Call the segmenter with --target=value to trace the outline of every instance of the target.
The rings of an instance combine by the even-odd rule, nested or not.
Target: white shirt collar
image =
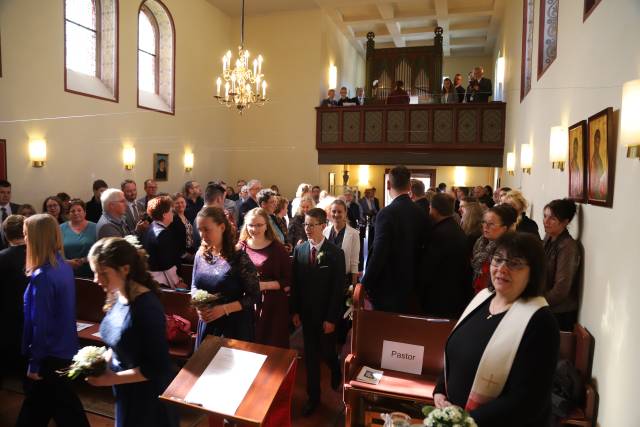
[[[315,248],[317,253],[318,251],[319,253],[320,249],[324,243],[325,240],[324,235],[323,237],[319,244],[315,245],[313,244],[311,240],[309,240],[310,247]]]

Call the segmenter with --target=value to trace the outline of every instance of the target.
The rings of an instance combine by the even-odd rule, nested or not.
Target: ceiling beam
[[[394,20],[395,15],[394,8],[393,4],[389,3],[377,3],[376,5],[382,19],[385,20],[385,24],[389,33],[392,37],[395,45],[395,47],[406,47],[405,41],[401,34],[400,27],[398,22]]]
[[[494,0],[493,12],[490,18],[487,35],[487,39],[484,48],[485,54],[492,55],[497,42],[498,35],[500,30],[501,22],[501,18],[504,12],[504,0]]]
[[[449,28],[450,24],[449,13],[448,0],[435,0],[435,5],[437,24],[438,26],[443,28],[443,56],[449,57],[451,52],[450,47],[450,33]]]

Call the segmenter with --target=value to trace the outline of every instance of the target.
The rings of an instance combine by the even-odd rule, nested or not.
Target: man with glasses
[[[247,188],[249,197],[245,200],[241,206],[239,214],[238,223],[238,230],[242,227],[244,221],[244,217],[247,212],[255,208],[259,207],[257,199],[257,195],[262,188],[261,182],[256,179],[251,179],[247,184]]]
[[[467,239],[465,233],[453,218],[454,210],[454,199],[449,193],[438,193],[432,198],[429,213],[434,225],[424,258],[423,267],[426,273],[424,276],[422,306],[424,313],[433,316],[448,318],[455,318],[459,317],[472,296],[471,279],[471,271],[468,254]]]
[[[103,212],[96,226],[97,240],[106,237],[124,237],[132,232],[127,225],[124,216],[127,208],[127,204],[123,191],[113,188],[104,191],[101,196],[101,201]]]
[[[309,210],[305,216],[304,226],[308,241],[300,244],[294,249],[293,258],[292,303],[293,322],[296,327],[303,325],[304,354],[307,377],[307,388],[308,400],[303,409],[303,416],[307,417],[314,412],[320,401],[320,362],[322,358],[331,370],[331,387],[336,391],[341,380],[340,367],[336,347],[335,328],[343,313],[344,281],[346,271],[344,254],[342,250],[324,238],[323,231],[326,225],[326,212],[318,207]]]

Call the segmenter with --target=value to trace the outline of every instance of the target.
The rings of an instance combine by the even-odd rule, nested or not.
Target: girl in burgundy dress
[[[258,306],[256,329],[256,342],[263,344],[285,348],[289,348],[289,308],[288,297],[291,284],[291,262],[285,246],[279,242],[271,225],[266,211],[261,208],[254,208],[246,214],[243,227],[240,234],[238,249],[246,252],[258,271],[260,288],[262,295],[261,302]]]

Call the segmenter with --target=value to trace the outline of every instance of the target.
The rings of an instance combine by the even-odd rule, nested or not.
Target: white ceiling
[[[375,34],[376,47],[403,47],[433,45],[434,28],[438,26],[444,28],[443,39],[444,56],[458,56],[487,55],[492,53],[496,40],[503,13],[505,0],[245,0],[246,15],[255,15],[286,11],[320,8],[324,10],[340,30],[357,49],[364,53],[367,33],[372,30]],[[212,4],[230,16],[240,16],[241,0],[207,0]]]

